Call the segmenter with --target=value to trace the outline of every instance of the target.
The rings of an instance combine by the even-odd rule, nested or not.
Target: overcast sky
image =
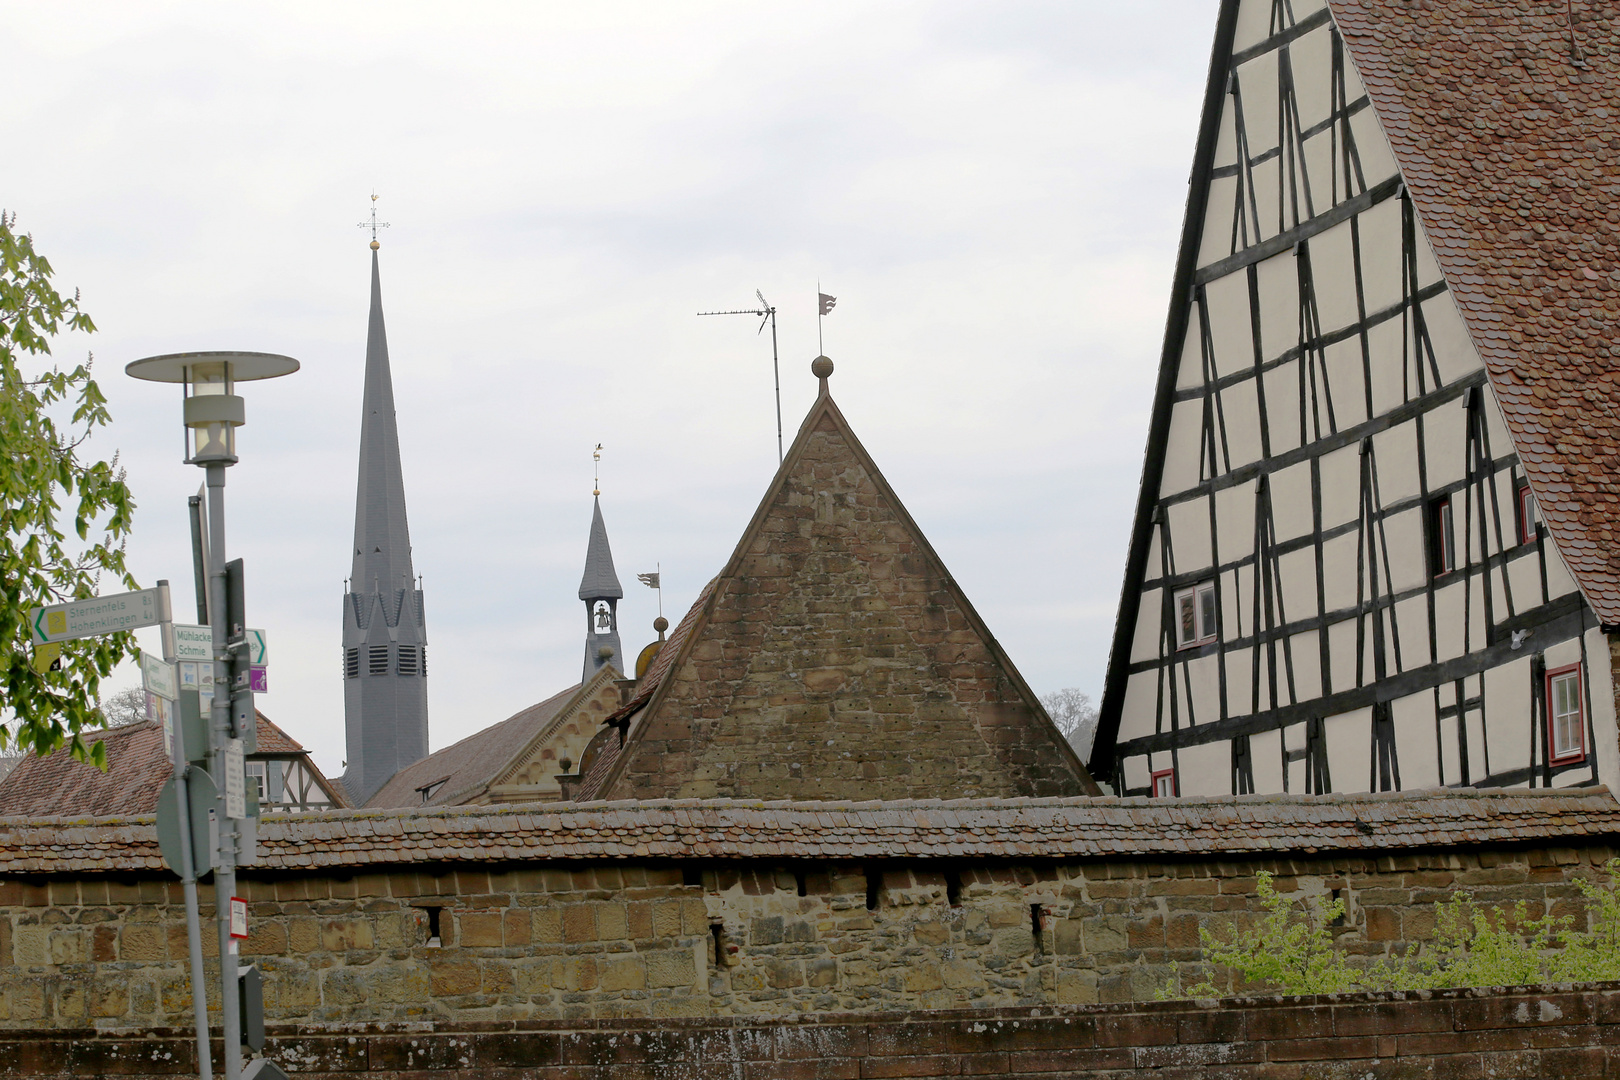
[[[269,631],[271,691],[259,705],[336,773],[344,753],[339,600],[350,565],[371,238],[356,226],[380,194],[382,277],[415,563],[426,584],[432,746],[443,747],[579,680],[586,616],[577,594],[591,511],[591,447],[603,442],[602,505],[626,599],[619,610],[628,652],[650,640],[656,597],[633,577],[661,563],[672,621],[727,559],[777,466],[769,343],[750,318],[695,318],[696,311],[750,306],[756,287],[779,306],[783,415],[789,441],[814,396],[816,281],[839,302],[824,324],[835,398],[949,568],[1037,692],[1073,686],[1099,695],[1118,595],[1216,4],[1212,1],[683,3],[345,4],[0,4],[7,103],[0,197],[98,323],[98,334],[57,343],[67,361],[92,351],[116,421],[94,448],[121,452],[139,504],[129,558],[140,583],[172,579],[180,612],[192,605],[185,503],[202,471],[182,464],[179,389],[128,380],[125,363],[158,352],[228,348],[282,352],[303,361],[298,375],[245,388],[248,418],[228,487],[230,548],[248,564],[250,622]]]

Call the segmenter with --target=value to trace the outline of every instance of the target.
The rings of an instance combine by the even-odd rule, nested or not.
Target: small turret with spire
[[[377,231],[387,225],[376,221],[374,194],[371,220],[360,224],[372,230],[371,283],[352,569],[343,605],[343,642],[347,767],[342,779],[354,804],[361,805],[400,769],[426,756],[428,749],[428,712],[426,690],[426,640],[423,595],[413,571],[390,364],[381,302]]]
[[[582,680],[588,680],[604,666],[610,663],[624,675],[625,663],[617,625],[616,602],[625,595],[616,574],[600,505],[599,465],[602,445],[598,444],[592,454],[597,466],[593,492],[593,512],[585,568],[578,594],[587,608],[587,631]]]

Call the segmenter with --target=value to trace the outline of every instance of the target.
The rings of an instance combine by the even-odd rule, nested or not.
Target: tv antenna
[[[773,372],[775,379],[776,413],[779,456],[779,467],[784,457],[780,394],[779,360],[777,344],[776,317],[776,308],[768,303],[760,291],[756,288],[756,296],[759,302],[759,308],[721,311],[699,312],[699,316],[747,314],[763,318],[756,334],[762,333],[767,323],[772,330]]]

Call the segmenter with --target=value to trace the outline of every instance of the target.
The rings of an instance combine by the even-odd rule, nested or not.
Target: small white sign
[[[246,817],[245,782],[245,775],[243,745],[241,739],[231,739],[226,742],[225,753],[225,791],[226,815],[230,818],[240,820]]]
[[[248,931],[248,919],[247,904],[245,899],[233,897],[230,900],[230,937],[237,939],[245,939],[249,936]]]
[[[183,661],[177,664],[179,676],[178,680],[181,689],[199,690],[201,685],[200,665],[196,662]]]
[[[210,627],[175,624],[174,629],[176,659],[183,661],[211,661],[213,657],[212,631]]]
[[[57,642],[134,629],[162,622],[160,589],[154,588],[140,591],[87,599],[66,604],[34,608],[30,611],[30,623],[34,643],[39,644]]]
[[[141,665],[144,689],[149,693],[168,700],[176,700],[178,693],[178,680],[174,665],[166,662],[150,653],[142,652]]]

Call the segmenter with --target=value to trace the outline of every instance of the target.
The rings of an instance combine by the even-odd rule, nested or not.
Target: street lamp
[[[250,687],[234,687],[231,675],[231,648],[246,648],[243,627],[226,625],[228,600],[224,501],[225,469],[236,462],[235,429],[245,423],[244,401],[235,393],[237,384],[288,375],[300,369],[299,361],[282,355],[251,352],[190,352],[149,357],[127,364],[126,373],[141,380],[182,384],[185,433],[185,461],[205,469],[208,492],[207,603],[215,668],[214,691],[209,720],[209,770],[217,782],[217,843],[214,853],[216,918],[218,922],[225,1080],[237,1080],[242,1074],[236,941],[231,926],[236,870],[241,849],[244,788],[242,738],[256,723]],[[199,1023],[199,1071],[204,1078],[210,1073],[206,1028],[205,997],[201,983],[200,937],[188,929],[192,955],[194,1004]],[[176,752],[176,786],[182,798],[182,822],[190,818],[185,781],[188,753]],[[181,873],[189,888],[188,921],[195,927],[195,873]],[[176,750],[180,750],[180,725],[176,725]]]

